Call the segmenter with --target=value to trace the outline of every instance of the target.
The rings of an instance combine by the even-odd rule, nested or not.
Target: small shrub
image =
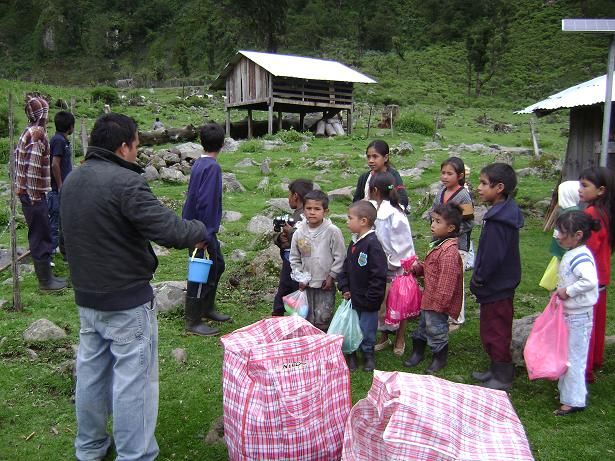
[[[248,153],[252,153],[257,152],[261,149],[262,145],[260,141],[255,139],[253,139],[241,143],[239,147],[239,151],[241,152]]]
[[[10,157],[10,153],[9,138],[0,138],[0,163],[5,164],[9,162]]]
[[[434,122],[430,117],[416,113],[403,113],[394,125],[395,128],[401,131],[429,136],[433,136],[435,132]]]
[[[295,131],[291,126],[291,130],[283,130],[278,132],[275,137],[280,140],[286,143],[297,142],[304,140],[304,136],[301,132]]]
[[[102,86],[96,88],[92,90],[91,94],[94,102],[101,101],[107,104],[112,104],[119,103],[120,99],[118,93],[116,89],[111,87]]]

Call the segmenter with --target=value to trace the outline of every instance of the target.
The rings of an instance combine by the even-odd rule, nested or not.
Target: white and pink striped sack
[[[351,407],[349,372],[341,350],[343,336],[327,335],[299,316],[267,318],[220,338],[224,348],[223,371],[223,405],[225,438],[230,460],[340,460],[345,424]]]
[[[432,376],[417,375],[408,373],[375,371],[372,386],[366,398],[359,401],[352,409],[346,425],[342,459],[347,461],[398,460],[449,461],[455,460],[514,461],[534,460],[523,428],[505,392],[451,382]]]

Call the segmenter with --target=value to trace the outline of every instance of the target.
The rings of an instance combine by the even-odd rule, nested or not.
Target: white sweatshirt
[[[563,302],[565,312],[577,314],[591,311],[598,298],[598,278],[594,259],[592,253],[584,244],[566,252],[562,258],[559,268],[559,274],[558,287],[566,287],[566,293],[571,297]]]
[[[393,207],[388,200],[383,200],[379,207],[375,201],[370,201],[377,209],[377,218],[375,223],[376,233],[379,240],[387,257],[389,271],[397,272],[401,267],[401,259],[405,259],[415,255],[410,225],[406,216],[402,211]]]

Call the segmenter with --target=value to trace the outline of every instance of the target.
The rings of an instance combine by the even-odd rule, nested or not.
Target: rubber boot
[[[476,371],[472,372],[472,378],[480,382],[485,382],[492,378],[492,367],[493,363],[491,363],[488,370],[484,371],[485,372]]]
[[[441,350],[433,354],[432,362],[427,369],[426,372],[430,374],[433,374],[444,368],[447,364],[448,354],[448,350],[449,348],[447,343]]]
[[[216,295],[214,287],[208,287],[210,291],[205,298],[201,299],[201,316],[214,321],[220,322],[224,322],[228,321],[232,318],[225,314],[217,312],[215,309],[215,295]]]
[[[426,345],[426,341],[420,339],[412,338],[413,350],[411,356],[404,362],[404,366],[409,367],[413,367],[419,364],[424,358],[425,349]]]
[[[372,352],[365,352],[363,353],[364,363],[363,370],[367,372],[372,372],[375,368],[375,360],[374,353]]]
[[[214,336],[218,334],[218,330],[210,327],[202,322],[201,317],[201,299],[186,296],[185,303],[185,331],[190,334],[205,336]]]
[[[33,260],[35,271],[37,277],[40,291],[55,291],[63,289],[67,287],[67,283],[64,279],[55,277],[52,273],[51,265],[49,260]]]
[[[492,389],[508,391],[511,389],[514,377],[514,364],[510,362],[494,362],[491,367],[492,377],[488,380],[481,384],[481,386]]]
[[[350,372],[354,372],[358,367],[357,359],[357,355],[355,351],[353,353],[346,355],[347,365],[349,369]]]

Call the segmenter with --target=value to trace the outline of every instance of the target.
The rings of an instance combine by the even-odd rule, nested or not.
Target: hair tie
[[[394,186],[392,185],[388,185],[387,188],[388,190],[392,190]]]

